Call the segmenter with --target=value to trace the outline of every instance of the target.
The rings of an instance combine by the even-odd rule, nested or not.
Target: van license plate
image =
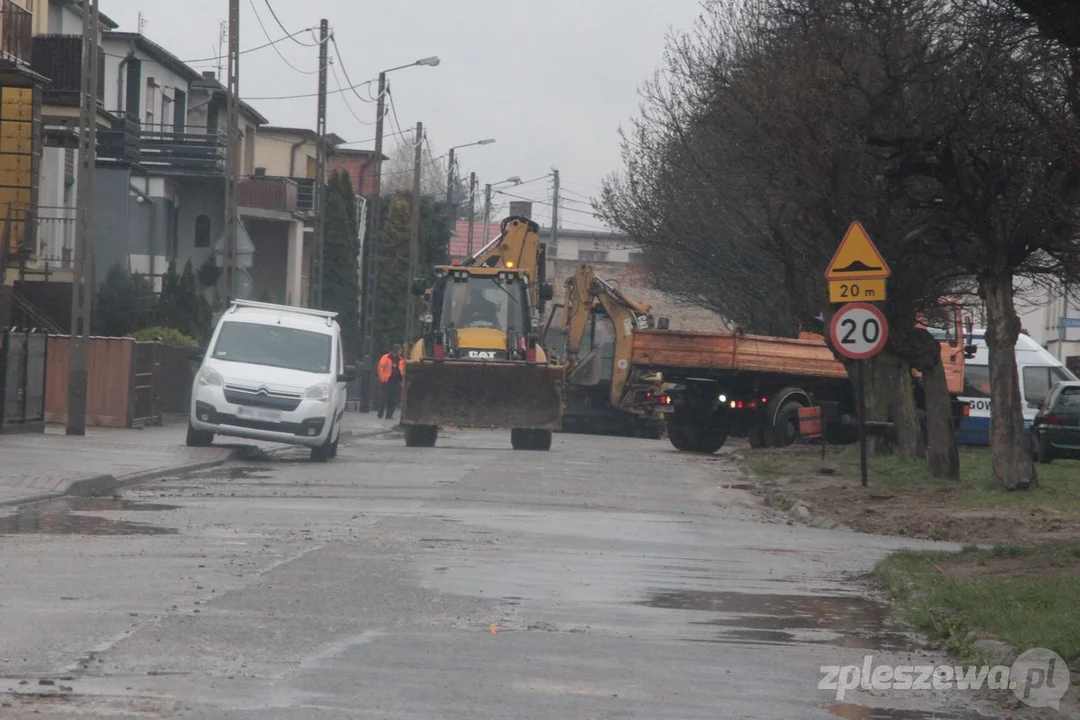
[[[280,422],[282,415],[279,411],[255,408],[251,408],[240,406],[237,410],[237,417],[244,419],[271,422]]]

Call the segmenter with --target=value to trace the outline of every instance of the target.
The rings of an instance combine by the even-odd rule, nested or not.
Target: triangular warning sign
[[[891,272],[881,255],[860,223],[856,221],[851,224],[826,271],[825,276],[828,280],[859,280],[888,278]]]

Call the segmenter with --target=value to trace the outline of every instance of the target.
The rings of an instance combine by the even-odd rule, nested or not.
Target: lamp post
[[[386,76],[390,72],[416,66],[437,66],[441,61],[436,55],[382,71],[378,76],[378,87],[375,150],[375,170],[371,205],[372,211],[371,236],[365,244],[363,255],[365,278],[361,311],[363,336],[361,365],[365,376],[361,381],[361,412],[370,412],[372,399],[376,390],[374,334],[375,328],[376,287],[378,275],[377,260],[381,219],[380,195],[381,189],[381,172],[384,118],[385,114]]]
[[[457,149],[474,146],[491,144],[495,143],[495,138],[488,138],[483,140],[451,147],[449,150],[448,171],[446,197],[446,204],[448,216],[448,227],[452,235],[454,235],[456,215],[456,204],[454,203],[453,186],[456,157],[455,152]]]
[[[492,184],[485,184],[485,199],[482,230],[482,238],[481,249],[485,248],[489,242],[491,238],[488,237],[489,230],[492,192],[493,188],[507,184],[516,185],[521,184],[521,178],[518,176],[513,176],[502,181]]]

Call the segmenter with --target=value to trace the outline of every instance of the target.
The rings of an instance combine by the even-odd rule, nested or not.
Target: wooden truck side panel
[[[634,330],[631,352],[631,365],[650,368],[774,373],[788,375],[846,379],[848,375],[843,364],[837,361],[822,339],[816,341],[762,336],[676,331],[650,331]]]

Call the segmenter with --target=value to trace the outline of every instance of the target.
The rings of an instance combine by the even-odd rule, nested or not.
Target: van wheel
[[[405,425],[404,429],[405,443],[407,447],[433,447],[436,443],[438,431],[437,426],[417,425]]]
[[[335,428],[331,427],[326,440],[323,445],[311,448],[310,453],[310,459],[315,462],[323,463],[336,456],[338,441],[336,438],[331,442],[331,438],[334,436]]]
[[[214,433],[207,431],[200,431],[193,428],[189,421],[186,437],[186,445],[189,447],[206,447],[212,445]]]

